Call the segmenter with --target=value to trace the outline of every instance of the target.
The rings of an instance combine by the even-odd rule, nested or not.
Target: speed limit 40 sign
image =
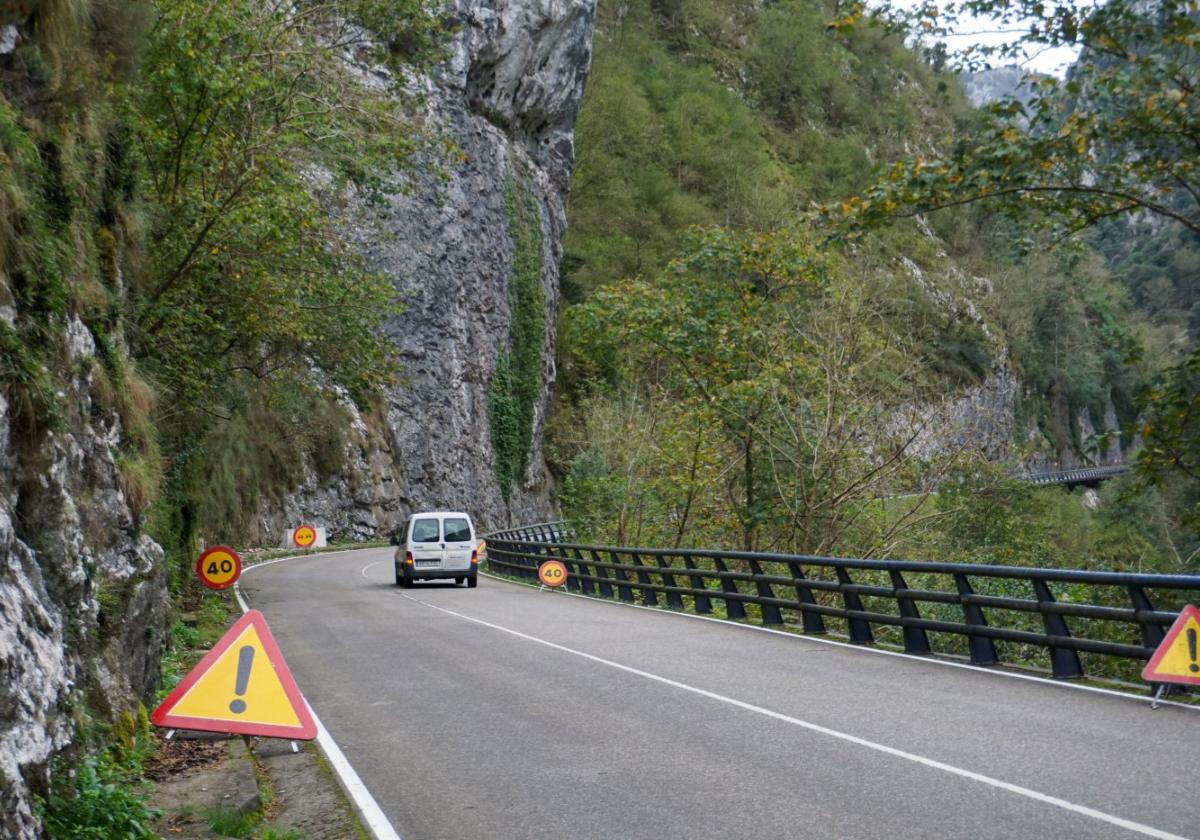
[[[215,590],[227,589],[239,579],[242,568],[240,557],[233,549],[223,546],[215,546],[206,550],[199,556],[196,566],[196,572],[201,582],[206,586]]]
[[[538,578],[542,585],[552,587],[557,587],[562,585],[566,582],[567,576],[567,570],[565,566],[562,562],[555,560],[549,560],[540,564],[538,571]]]

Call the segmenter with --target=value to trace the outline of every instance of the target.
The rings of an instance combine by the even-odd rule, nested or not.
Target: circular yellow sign
[[[307,548],[313,544],[316,540],[316,530],[311,526],[307,525],[303,525],[294,530],[293,539],[295,545],[301,548]]]
[[[566,582],[567,576],[567,570],[565,566],[562,562],[555,560],[544,561],[539,567],[538,572],[538,579],[543,585],[553,587],[561,586]]]
[[[202,583],[209,588],[217,590],[225,589],[233,585],[240,576],[242,566],[239,555],[232,549],[224,546],[215,546],[208,549],[199,556],[196,566],[196,571]]]

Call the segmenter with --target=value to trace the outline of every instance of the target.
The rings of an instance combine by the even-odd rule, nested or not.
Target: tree
[[[1162,0],[1153,4],[1114,0],[1093,6],[1068,2],[1048,4],[1040,0],[967,0],[941,12],[928,6],[916,14],[928,33],[942,34],[965,14],[995,18],[999,26],[1023,27],[1009,45],[978,49],[966,59],[1016,55],[1021,49],[1078,46],[1082,54],[1064,80],[1045,75],[1029,79],[1034,93],[1027,104],[1008,97],[988,108],[980,125],[960,138],[947,153],[915,157],[895,163],[875,186],[825,212],[863,223],[978,202],[1026,221],[1069,233],[1122,214],[1148,211],[1200,233],[1200,167],[1195,160],[1200,141],[1200,104],[1193,98],[1200,81],[1200,64],[1195,60],[1200,34],[1196,0]]]
[[[911,157],[893,164],[873,187],[822,212],[843,230],[856,231],[898,216],[907,216],[975,203],[1062,237],[1118,217],[1136,214],[1155,216],[1200,234],[1200,109],[1200,15],[1197,0],[1111,0],[1095,5],[1037,0],[965,0],[940,11],[928,5],[909,18],[922,31],[942,35],[964,15],[981,15],[1017,32],[1010,44],[976,49],[967,61],[993,57],[1011,58],[1027,50],[1064,46],[1079,47],[1081,56],[1064,79],[1041,76],[1030,80],[1035,94],[1026,105],[1010,98],[990,106],[975,129],[967,132],[944,154]],[[1176,470],[1192,476],[1198,453],[1193,424],[1200,398],[1195,370],[1200,366],[1199,345],[1180,363],[1166,371],[1159,386],[1141,404],[1148,417],[1144,432],[1149,438],[1140,462],[1144,475],[1154,480]]]
[[[567,483],[571,490],[609,496],[617,479],[639,522],[646,504],[676,527],[655,534],[676,544],[699,535],[715,541],[733,532],[743,550],[777,549],[819,553],[835,550],[884,553],[896,532],[918,518],[927,493],[918,491],[900,514],[882,528],[867,528],[868,508],[900,485],[930,487],[911,451],[925,424],[904,419],[920,392],[920,360],[896,326],[871,303],[871,291],[839,273],[834,262],[793,233],[748,234],[712,229],[695,233],[681,256],[655,282],[634,280],[598,291],[573,313],[570,345],[583,365],[624,393],[636,388],[641,398],[625,400],[642,411],[629,413],[618,436],[589,429],[588,440],[609,440],[603,452],[587,454]]]
[[[160,0],[144,51],[141,80],[128,96],[133,138],[143,161],[148,248],[145,270],[132,280],[132,338],[137,355],[146,358],[160,385],[188,406],[201,405],[237,374],[265,380],[282,372],[306,372],[313,364],[360,396],[388,379],[392,370],[387,342],[374,331],[393,306],[390,282],[368,271],[348,244],[333,209],[351,186],[363,201],[400,187],[395,175],[409,167],[420,138],[398,115],[398,102],[364,84],[350,58],[361,52],[380,60],[382,49],[353,19],[406,21],[388,26],[388,41],[418,41],[433,25],[418,4],[402,0],[338,2]]]

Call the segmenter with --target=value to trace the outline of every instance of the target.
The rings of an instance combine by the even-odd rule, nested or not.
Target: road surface
[[[710,838],[1075,838],[1200,837],[1200,711],[1167,706],[1155,711],[1134,700],[1037,681],[549,592],[481,577],[477,590],[435,581],[404,590],[394,585],[390,548],[300,557],[249,571],[240,585],[251,606],[263,611],[303,692],[403,840]]]

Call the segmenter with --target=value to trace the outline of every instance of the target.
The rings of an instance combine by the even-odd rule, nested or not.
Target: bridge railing
[[[1121,464],[1099,467],[1085,467],[1066,470],[1026,474],[1025,479],[1031,483],[1041,486],[1059,484],[1069,484],[1073,485],[1095,483],[1127,473],[1131,470],[1128,465]]]
[[[1200,599],[1200,575],[1168,575],[891,560],[874,560],[714,550],[634,548],[571,543],[564,523],[546,523],[488,535],[488,561],[497,572],[535,580],[539,563],[556,558],[568,566],[568,588],[579,593],[704,614],[723,613],[727,618],[756,620],[767,626],[795,624],[808,633],[825,634],[827,620],[834,620],[853,643],[873,643],[878,635],[915,655],[934,652],[929,635],[949,634],[963,639],[971,662],[980,665],[1000,665],[1002,649],[1008,662],[1029,663],[1045,652],[1055,678],[1072,679],[1084,676],[1083,656],[1117,657],[1132,664],[1149,659],[1184,604]],[[1129,677],[1129,667],[1116,672]]]

